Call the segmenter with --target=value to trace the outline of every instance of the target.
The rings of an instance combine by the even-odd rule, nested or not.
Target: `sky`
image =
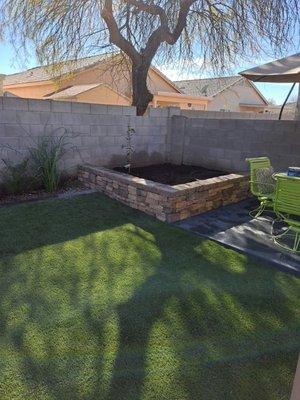
[[[12,74],[36,66],[37,62],[34,56],[32,56],[25,60],[21,57],[17,57],[11,44],[3,43],[0,46],[0,74]],[[267,100],[273,99],[276,104],[282,104],[284,101],[291,87],[291,84],[256,83],[256,85]],[[168,76],[172,80],[203,78],[208,76],[200,70],[200,67],[197,68],[197,61],[192,69],[188,69],[186,73],[173,66],[165,65],[158,66],[164,74]],[[254,63],[253,65],[250,64],[237,66],[232,72],[234,74],[238,74],[238,72],[258,65]],[[290,98],[297,97],[298,89],[296,86]],[[259,64],[272,61],[270,58],[265,60],[260,60]]]

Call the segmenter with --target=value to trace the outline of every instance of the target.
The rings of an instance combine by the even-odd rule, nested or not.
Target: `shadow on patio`
[[[239,203],[227,206],[175,223],[175,225],[205,238],[211,239],[228,247],[254,257],[264,263],[267,263],[284,271],[300,276],[300,254],[296,254],[286,251],[274,243],[271,236],[271,220],[272,214],[262,216],[258,219],[252,219],[249,215],[249,211],[255,209],[257,204],[255,199],[250,199]]]

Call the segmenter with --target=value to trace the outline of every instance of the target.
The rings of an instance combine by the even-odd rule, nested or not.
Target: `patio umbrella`
[[[296,84],[300,82],[300,53],[298,53],[293,55],[267,63],[239,73],[241,75],[252,81],[257,82],[284,83],[293,83],[290,91],[281,109],[279,119],[281,119],[282,114],[284,107],[287,102],[290,95]],[[298,98],[296,108],[296,119],[300,119],[300,88],[299,86]]]

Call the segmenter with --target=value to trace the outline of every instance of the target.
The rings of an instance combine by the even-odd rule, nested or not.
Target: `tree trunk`
[[[150,66],[144,63],[137,64],[139,65],[133,64],[132,67],[132,105],[137,107],[137,115],[142,116],[146,111],[149,104],[153,99],[153,96],[148,89],[147,85],[147,81],[148,73]]]

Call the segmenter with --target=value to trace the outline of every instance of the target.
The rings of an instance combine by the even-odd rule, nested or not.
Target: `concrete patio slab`
[[[300,276],[300,254],[294,254],[283,249],[274,243],[271,236],[271,218],[267,216],[257,219],[252,219],[249,215],[249,211],[254,209],[258,203],[253,199],[249,199],[238,203],[227,206],[177,222],[173,224],[200,236],[208,238],[220,243],[226,246],[254,257],[262,261],[285,271]]]

